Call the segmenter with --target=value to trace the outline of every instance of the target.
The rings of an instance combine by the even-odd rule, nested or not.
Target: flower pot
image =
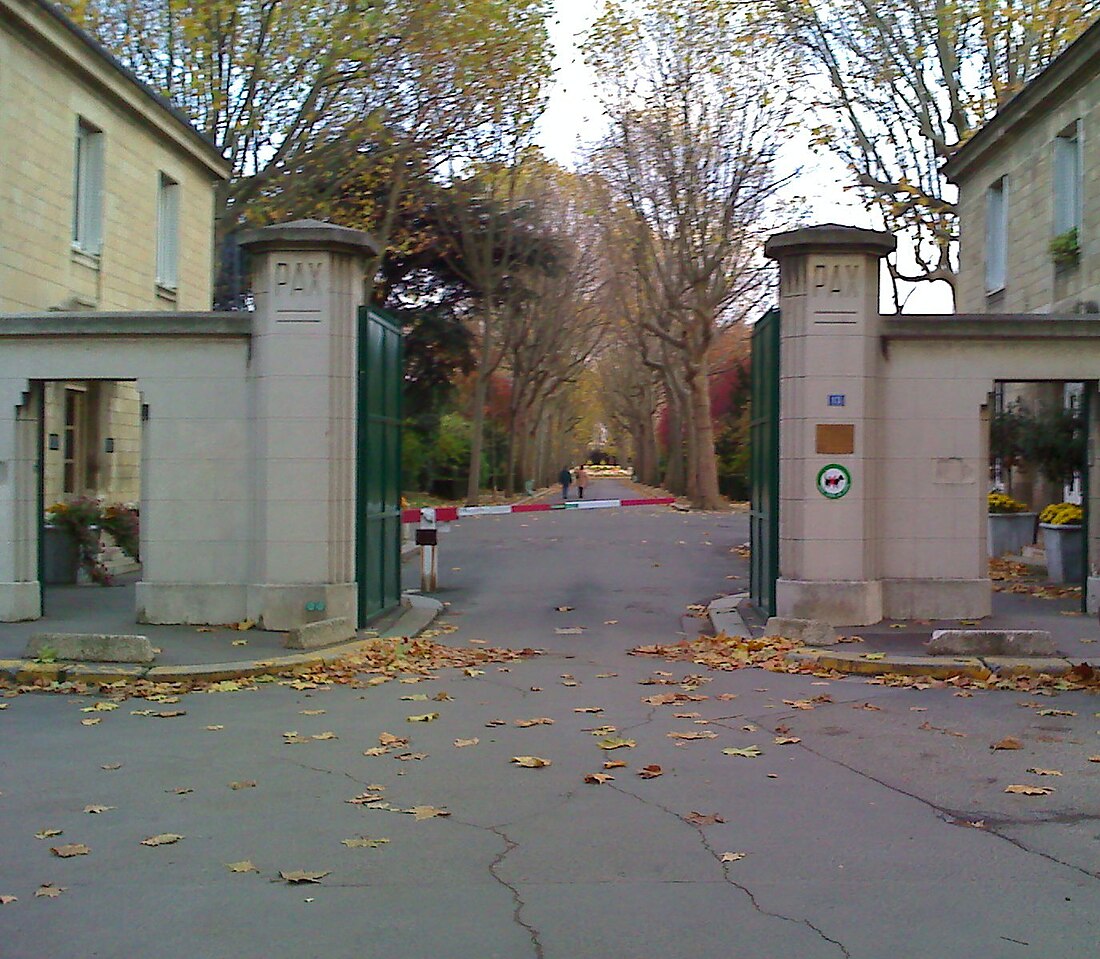
[[[1020,513],[988,513],[988,555],[993,558],[1022,553],[1023,548],[1034,543],[1037,514],[1032,512]]]
[[[1079,584],[1083,582],[1084,566],[1084,534],[1082,526],[1056,525],[1041,523],[1047,562],[1048,579],[1053,582],[1060,583]]]
[[[46,525],[44,532],[43,578],[46,585],[70,585],[76,583],[79,565],[79,545],[67,529]]]

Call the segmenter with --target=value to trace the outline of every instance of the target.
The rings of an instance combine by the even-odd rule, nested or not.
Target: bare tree
[[[643,0],[633,9],[613,2],[596,24],[586,52],[603,80],[611,132],[594,157],[612,192],[632,212],[633,228],[628,234],[636,274],[646,294],[647,310],[641,322],[676,362],[665,362],[667,383],[674,394],[682,393],[689,494],[703,509],[721,506],[711,418],[707,355],[719,326],[744,319],[757,306],[766,289],[766,276],[758,257],[761,234],[781,183],[774,170],[775,156],[789,113],[779,76],[782,50],[759,42],[750,33],[743,6],[733,0]]]

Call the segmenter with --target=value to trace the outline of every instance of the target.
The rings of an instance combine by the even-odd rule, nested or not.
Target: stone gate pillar
[[[879,271],[881,258],[897,248],[894,236],[871,230],[825,224],[775,235],[766,242],[765,254],[779,262],[781,327],[780,366],[780,551],[776,597],[777,615],[825,620],[835,625],[867,625],[883,619],[883,604],[876,543],[875,519],[878,442]]]
[[[302,220],[247,232],[242,242],[251,257],[255,310],[252,347],[253,550],[247,598],[248,616],[267,629],[284,630],[323,618],[346,617],[356,623],[355,538],[355,442],[357,310],[364,301],[365,260],[376,248],[368,234],[314,220]]]

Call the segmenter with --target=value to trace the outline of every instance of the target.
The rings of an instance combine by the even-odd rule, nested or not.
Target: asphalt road
[[[444,669],[426,683],[304,689],[274,683],[246,691],[186,694],[177,705],[128,700],[115,710],[84,713],[97,699],[33,694],[0,700],[0,895],[19,898],[0,907],[0,955],[3,959],[376,957],[388,959],[789,959],[1092,958],[1100,954],[1100,767],[1100,698],[1077,692],[1051,697],[945,689],[909,690],[748,670],[719,672],[626,654],[633,645],[673,640],[697,628],[686,608],[742,586],[748,571],[731,549],[747,539],[746,516],[637,508],[462,520],[441,536],[440,572],[453,644],[540,647],[545,654],[472,675]],[[451,815],[426,818],[346,802],[369,790],[400,809],[430,805]],[[407,738],[415,759],[363,755],[385,733]],[[590,730],[603,724],[636,744],[604,752]],[[317,884],[288,885],[279,870],[328,872]],[[61,860],[49,850],[64,843],[85,843],[91,853]],[[661,707],[642,700],[671,692],[702,698]],[[1050,795],[1005,794],[1009,784],[1053,786]],[[184,836],[176,843],[148,848],[141,840],[164,832]],[[348,848],[342,839],[389,839],[375,848]],[[546,768],[520,768],[516,755],[550,759]],[[990,750],[1005,735],[1020,739],[1019,750]],[[131,714],[144,708],[187,713],[164,718]],[[46,882],[66,888],[57,898],[34,894]],[[723,749],[753,747],[760,756],[725,756]],[[246,860],[259,871],[233,873],[225,865]],[[663,767],[657,779],[636,775],[651,763]],[[776,745],[777,727],[800,742]],[[583,782],[594,773],[615,776],[601,785]],[[407,716],[431,712],[435,722],[407,722]],[[716,735],[685,740],[669,733]]]

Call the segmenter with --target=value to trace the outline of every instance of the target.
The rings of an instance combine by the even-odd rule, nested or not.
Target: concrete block
[[[289,631],[283,645],[288,649],[314,649],[349,641],[355,637],[356,629],[351,620],[345,617],[336,617],[305,624]]]
[[[125,680],[134,681],[144,678],[147,672],[147,667],[139,665],[124,665],[118,666],[103,664],[89,665],[81,664],[65,665],[64,674],[64,681],[91,684],[109,684]]]
[[[959,629],[959,630],[935,630],[928,645],[929,655],[938,656],[944,655],[981,656],[1034,657],[1038,656],[1055,657],[1058,652],[1051,634],[1043,630],[1001,630]]]
[[[276,631],[286,631],[323,618],[343,618],[356,622],[358,589],[356,583],[285,584],[267,583],[249,585],[247,589],[248,617],[257,622],[261,629]],[[307,605],[315,607],[307,610]]]
[[[224,583],[190,584],[140,581],[135,586],[136,618],[138,622],[156,624],[214,625],[241,621],[246,618],[246,586]]]
[[[41,598],[39,582],[0,583],[0,622],[15,622],[35,620],[41,617]]]
[[[838,643],[839,637],[834,627],[828,623],[820,620],[804,619],[785,617],[771,617],[766,623],[764,632],[765,636],[776,636],[801,642],[805,645],[814,647],[831,646]]]
[[[739,606],[748,596],[746,592],[742,592],[722,597],[711,602],[708,607],[708,611],[712,614],[717,613],[724,613],[736,610]]]
[[[835,626],[868,625],[880,622],[883,617],[882,583],[878,581],[810,581],[779,578],[776,584],[776,603],[779,614],[784,617],[815,619],[826,621]]]
[[[751,638],[751,632],[746,626],[740,613],[736,609],[725,612],[710,612],[709,617],[714,630],[716,634],[723,634],[730,637]]]
[[[123,663],[152,663],[156,657],[151,643],[146,636],[110,634],[45,633],[31,635],[23,654],[30,658],[37,658],[46,650],[52,651],[55,659],[61,661]]]

